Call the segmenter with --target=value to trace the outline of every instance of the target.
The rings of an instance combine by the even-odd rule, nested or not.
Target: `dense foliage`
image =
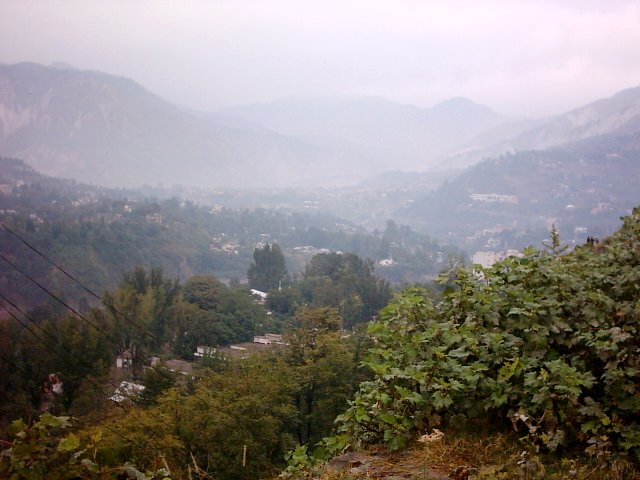
[[[167,275],[184,281],[194,275],[211,274],[224,281],[243,279],[250,267],[256,245],[277,243],[287,261],[289,273],[301,273],[312,256],[325,250],[353,252],[363,258],[379,260],[392,256],[395,262],[377,271],[394,282],[424,280],[436,274],[443,265],[439,259],[454,250],[406,227],[398,227],[388,231],[370,233],[359,227],[326,214],[246,207],[228,208],[206,206],[190,200],[197,192],[179,192],[180,198],[159,199],[139,191],[110,190],[40,175],[20,161],[0,157],[0,222],[79,278],[93,291],[99,293],[117,288],[123,273],[141,266],[147,269],[160,266]],[[64,275],[51,269],[51,265],[4,228],[0,228],[1,253],[19,269],[76,305],[95,302],[86,291],[68,282]],[[6,262],[0,259],[0,286],[18,305],[31,308],[47,302],[47,295]],[[152,194],[167,197],[171,192],[153,189]],[[281,274],[276,272],[275,288]]]
[[[354,254],[333,252],[315,255],[307,265],[302,279],[289,294],[314,307],[329,307],[336,308],[344,320],[346,328],[352,328],[355,324],[368,321],[376,315],[380,309],[386,305],[391,297],[391,289],[387,281],[374,275],[374,269],[371,260],[363,260]],[[275,296],[277,301],[282,297]]]
[[[156,377],[164,387],[142,401],[114,406],[103,405],[94,412],[94,426],[75,427],[70,435],[58,428],[72,426],[68,418],[44,414],[38,423],[29,425],[17,420],[6,432],[11,440],[0,458],[0,472],[15,473],[15,478],[29,478],[23,473],[31,467],[35,478],[42,478],[43,472],[50,472],[49,478],[66,478],[63,472],[73,472],[81,478],[127,478],[125,474],[137,471],[158,472],[160,467],[177,478],[185,478],[190,470],[199,478],[238,479],[260,478],[277,472],[283,465],[285,453],[302,441],[316,441],[330,432],[333,417],[345,408],[361,377],[356,372],[355,342],[344,338],[336,328],[342,321],[333,310],[306,310],[298,319],[296,328],[288,337],[289,345],[241,360],[228,359],[212,368],[200,368],[192,378],[168,382],[164,372],[149,370],[146,375]]]
[[[602,244],[583,246],[564,256],[557,255],[557,243],[548,251],[528,250],[523,258],[511,258],[484,271],[456,270],[443,300],[435,306],[422,292],[414,290],[399,296],[368,329],[375,342],[365,363],[375,372],[375,379],[362,384],[349,409],[339,417],[339,435],[328,440],[326,445],[336,448],[355,443],[384,442],[396,450],[417,432],[437,426],[449,428],[462,424],[489,423],[498,428],[515,428],[525,433],[534,444],[552,450],[582,445],[590,454],[601,455],[613,450],[630,453],[640,460],[640,400],[636,392],[640,374],[640,337],[637,331],[640,319],[640,208],[625,220],[621,230]]]
[[[282,286],[282,282],[285,278],[286,272],[285,260],[281,250],[277,243],[266,244],[261,248],[257,247],[254,251],[253,256],[254,260],[250,266],[247,274],[249,286],[254,289],[266,292],[274,290]]]

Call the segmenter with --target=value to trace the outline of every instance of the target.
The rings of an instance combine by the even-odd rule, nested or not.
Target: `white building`
[[[196,347],[196,351],[194,354],[195,357],[200,357],[200,358],[213,356],[216,352],[216,348],[215,347],[205,346],[198,346]]]
[[[268,333],[262,336],[254,336],[253,342],[266,345],[277,344],[284,344],[282,335],[278,334]]]

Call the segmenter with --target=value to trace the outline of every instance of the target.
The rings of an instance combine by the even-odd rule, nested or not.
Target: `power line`
[[[63,346],[55,337],[38,325],[31,317],[27,315],[18,307],[6,297],[0,293],[0,297],[9,304],[27,319],[42,332],[47,334],[51,338],[60,346]],[[4,310],[14,319],[42,343],[47,350],[51,351],[42,338],[23,322],[12,312],[4,306],[0,305],[0,307]],[[87,375],[83,378],[93,387],[95,391],[105,396],[107,396],[102,387],[92,380]],[[57,350],[52,350],[68,367],[73,368],[68,362]],[[151,427],[136,417],[132,417],[142,426],[147,430]],[[73,355],[77,358],[93,371],[93,367],[76,354]],[[124,413],[129,414],[125,407],[118,402],[114,402],[116,406],[124,411]],[[109,381],[108,383],[116,389],[120,387]],[[128,396],[130,401],[133,397],[124,392],[124,396]]]
[[[47,256],[41,252],[26,240],[2,222],[0,222],[0,226],[1,226],[7,231],[14,236],[31,250],[51,264],[60,271],[66,276],[77,284],[81,286],[84,290],[92,296],[101,301],[101,297],[90,289],[59,265]]]
[[[44,334],[59,346],[63,348],[63,346],[59,339],[42,327],[34,320],[22,310],[13,302],[0,292],[0,298],[8,304],[31,322],[36,329]],[[47,347],[43,339],[26,324],[19,319],[16,315],[4,306],[0,304],[0,308],[4,310],[15,320],[35,337],[46,347]],[[88,363],[85,359],[81,357],[73,351],[67,351],[67,354],[74,357],[92,370],[93,366]],[[64,358],[55,351],[56,355],[64,361]],[[116,388],[119,387],[109,381],[110,385]],[[66,361],[67,366],[71,367]]]
[[[56,350],[49,349],[42,337],[31,329],[29,326],[22,321],[12,312],[0,304],[0,308],[4,310],[24,328],[43,344],[47,350],[51,351],[66,364],[68,368],[73,368],[61,354]],[[37,327],[39,331],[44,333],[51,338],[60,346],[63,345],[54,336],[42,328],[30,317],[17,307],[10,301],[4,295],[0,294],[0,298],[1,298],[8,303]],[[106,396],[107,395],[98,384],[89,379],[89,376],[84,378],[92,385],[96,391]],[[76,354],[74,354],[75,358],[78,359],[91,369],[94,368]],[[108,383],[113,387],[118,388],[116,385],[109,381]],[[124,409],[125,408],[116,403],[120,407]]]
[[[39,287],[46,293],[64,306],[78,317],[93,327],[109,339],[109,334],[92,323],[81,314],[71,307],[29,275],[24,272],[8,259],[0,253],[0,257],[13,268]],[[27,246],[33,251],[46,260],[89,293],[100,300],[100,297],[55,262],[42,253],[32,245],[19,235],[8,227],[1,221],[0,225]],[[107,306],[109,309],[137,327],[155,340],[157,339],[152,333],[142,327],[112,306]],[[35,325],[36,323],[23,312],[12,302],[8,302],[14,308],[27,318],[29,318]],[[204,401],[200,396],[193,392],[193,396]],[[1,297],[7,301],[6,297]],[[8,313],[15,318],[9,311]]]
[[[0,354],[0,359],[6,363],[24,376],[24,377],[38,385],[40,383],[33,378],[33,377],[18,366],[13,362],[9,360]],[[128,437],[115,429],[111,428],[106,424],[101,424],[105,429],[115,434],[126,441],[142,448],[146,447],[145,446],[134,440]]]
[[[65,275],[68,278],[81,287],[87,293],[98,300],[102,301],[102,297],[92,290],[61,266],[39,250],[17,233],[2,222],[0,222],[0,226],[16,238],[39,256],[44,259]],[[120,311],[113,305],[105,305],[108,309],[136,327],[142,332],[149,336],[152,340],[156,341],[158,340],[154,334]],[[16,270],[24,275],[45,291],[44,287],[40,286],[35,280],[33,280],[14,266]],[[7,261],[11,266],[11,264],[5,257],[1,257]],[[77,315],[81,315],[74,311]]]
[[[106,332],[92,322],[87,319],[75,309],[69,305],[36,280],[18,267],[6,257],[0,253],[0,258],[10,265],[12,268],[24,276],[41,289],[46,293],[57,301],[70,311],[86,322],[98,331],[106,335],[108,335]]]

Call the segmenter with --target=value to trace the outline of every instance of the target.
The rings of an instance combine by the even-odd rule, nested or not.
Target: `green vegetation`
[[[134,404],[127,402],[118,406],[101,405],[81,418],[95,426],[80,428],[76,424],[72,434],[63,437],[61,432],[41,428],[42,423],[61,422],[68,426],[68,420],[46,414],[28,430],[38,432],[38,437],[25,446],[25,423],[15,423],[6,431],[12,437],[11,448],[0,454],[0,470],[17,473],[15,478],[43,478],[36,473],[34,477],[22,477],[24,465],[53,473],[49,478],[68,478],[61,475],[56,477],[55,472],[73,471],[81,478],[116,478],[108,476],[91,476],[95,472],[122,473],[124,466],[150,472],[157,472],[159,457],[176,478],[185,478],[189,469],[206,475],[200,478],[239,479],[259,478],[282,469],[285,453],[301,441],[316,441],[330,433],[332,418],[345,408],[357,385],[356,364],[352,339],[341,339],[342,333],[334,329],[342,322],[334,312],[328,310],[310,311],[301,313],[298,327],[289,337],[291,345],[263,354],[257,354],[244,360],[230,360],[217,364],[216,369],[200,368],[195,377],[178,385],[166,371],[149,370],[143,379],[153,391]],[[65,445],[73,443],[73,449],[48,457],[44,453],[64,441]]]
[[[186,478],[249,479],[277,475],[289,457],[291,475],[346,449],[384,443],[393,452],[412,445],[416,437],[437,427],[446,433],[441,445],[456,445],[475,434],[505,446],[503,464],[477,469],[477,478],[512,478],[531,466],[527,479],[564,478],[572,468],[581,480],[596,471],[604,478],[630,478],[640,460],[639,398],[640,360],[637,326],[640,319],[640,208],[627,218],[619,232],[604,241],[581,246],[566,254],[555,229],[545,250],[528,249],[522,258],[512,257],[488,269],[462,267],[451,258],[452,269],[441,277],[440,295],[414,286],[393,298],[389,282],[376,275],[373,262],[354,253],[316,252],[304,268],[287,277],[287,249],[279,246],[299,244],[306,234],[332,236],[325,230],[290,226],[298,220],[273,211],[213,212],[187,203],[141,201],[113,222],[79,221],[74,214],[53,203],[41,222],[17,212],[8,223],[64,264],[83,261],[72,256],[74,245],[96,265],[112,259],[112,265],[94,278],[123,266],[127,242],[117,251],[118,241],[129,238],[148,261],[179,247],[171,241],[201,238],[207,251],[234,258],[245,254],[218,252],[211,248],[212,236],[226,232],[244,232],[242,251],[255,254],[252,268],[247,254],[244,272],[249,272],[250,286],[223,282],[208,269],[192,276],[186,256],[179,255],[185,279],[159,268],[131,267],[93,307],[86,291],[64,290],[71,280],[41,258],[28,260],[23,243],[7,233],[3,255],[79,307],[73,315],[46,293],[21,292],[21,302],[3,302],[0,333],[0,475],[28,479],[27,468],[35,472],[33,477],[66,478],[67,472],[79,478]],[[412,238],[413,233],[389,221],[384,232],[367,237],[382,257]],[[266,333],[283,333],[283,339],[260,352],[233,357],[219,348]],[[12,297],[26,278],[5,261],[0,292]],[[189,364],[189,375],[168,369],[169,361],[192,361],[196,346],[219,347],[211,356]],[[138,382],[146,389],[117,401],[108,400],[122,379]],[[265,224],[281,222],[278,241],[256,248]],[[262,287],[270,292],[264,306],[252,296],[248,287]],[[116,355],[126,355],[133,365],[124,372],[113,367]],[[64,390],[53,395],[52,380],[60,377]],[[425,458],[435,454],[436,446],[418,449]],[[147,367],[151,356],[160,357],[160,366]],[[153,252],[155,240],[169,250]],[[104,204],[123,209],[123,204],[111,200]],[[483,450],[496,462],[495,448]],[[203,252],[194,246],[195,258]]]
[[[314,256],[306,267],[303,279],[297,286],[303,299],[312,306],[327,306],[337,308],[345,322],[345,327],[350,328],[358,323],[369,321],[391,299],[391,290],[387,281],[374,276],[372,260],[363,260],[354,254],[346,253],[325,253]]]
[[[363,382],[348,410],[338,417],[338,434],[322,442],[329,451],[382,442],[394,450],[404,447],[417,433],[437,427],[446,430],[517,430],[532,452],[575,453],[577,449],[604,461],[614,454],[627,455],[636,462],[640,460],[640,402],[637,395],[640,367],[638,326],[640,318],[640,208],[632,216],[625,218],[623,228],[601,245],[584,246],[565,256],[556,255],[557,241],[546,251],[528,250],[523,258],[511,258],[486,270],[458,269],[445,279],[450,283],[441,302],[434,304],[421,290],[411,290],[396,298],[368,328],[374,342],[364,363],[376,374],[371,381]]]
[[[177,278],[184,282],[194,275],[211,275],[228,284],[245,278],[252,262],[257,270],[250,275],[250,282],[267,290],[275,289],[285,277],[283,258],[292,277],[302,274],[307,263],[318,253],[330,251],[350,252],[375,262],[393,256],[393,265],[376,267],[376,272],[395,284],[427,280],[436,276],[448,254],[458,253],[453,247],[446,247],[405,227],[394,228],[392,236],[382,232],[368,232],[352,224],[327,215],[290,212],[276,209],[207,207],[188,200],[147,198],[140,192],[103,189],[39,175],[20,161],[0,158],[0,221],[38,250],[53,259],[98,294],[116,289],[123,273],[141,266],[148,270],[159,266],[170,278]],[[77,307],[97,306],[97,300],[71,282],[4,228],[0,228],[1,253],[22,271]],[[29,310],[47,304],[49,309],[44,316],[61,312],[45,293],[4,261],[0,259],[0,287],[11,292],[14,303]],[[265,255],[264,248],[276,250]]]
[[[247,274],[249,286],[254,289],[266,292],[275,290],[280,287],[287,274],[285,264],[285,260],[280,248],[277,243],[272,244],[266,244],[261,248],[255,248],[253,255],[254,261],[250,266]]]
[[[318,301],[310,306],[297,305],[285,324],[284,343],[243,360],[216,354],[193,365],[194,375],[186,377],[163,366],[145,367],[151,354],[167,359],[172,355],[191,360],[197,345],[218,347],[251,339],[253,335],[281,328],[244,286],[227,286],[212,276],[201,275],[190,278],[184,285],[164,277],[161,269],[136,269],[124,275],[119,288],[104,295],[103,308],[88,308],[84,314],[58,315],[39,321],[22,311],[15,311],[15,321],[0,322],[1,338],[6,348],[1,361],[0,393],[2,402],[0,438],[12,435],[11,447],[0,460],[7,472],[14,472],[27,456],[33,456],[30,466],[40,461],[37,452],[62,441],[56,429],[50,430],[20,424],[20,430],[34,429],[42,434],[28,450],[21,447],[24,436],[8,425],[12,418],[35,418],[40,411],[77,416],[87,427],[73,426],[74,450],[43,460],[43,469],[55,472],[67,469],[82,478],[110,478],[130,472],[157,472],[160,456],[174,475],[185,476],[189,467],[220,479],[253,478],[282,468],[286,452],[303,442],[317,442],[331,432],[333,419],[344,409],[365,374],[358,366],[361,337],[356,333],[345,335],[339,311]],[[144,385],[145,390],[113,404],[107,400],[123,378]],[[52,395],[45,383],[52,371],[63,383],[62,395]],[[115,354],[127,356],[133,364],[126,370],[114,371]],[[61,417],[41,417],[47,421],[71,424]],[[365,264],[354,255],[348,260],[357,266]],[[375,284],[381,280],[366,276]],[[245,447],[248,457],[241,461]],[[92,440],[98,434],[100,442]]]

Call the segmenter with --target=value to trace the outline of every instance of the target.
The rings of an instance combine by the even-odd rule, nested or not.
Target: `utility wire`
[[[33,378],[33,377],[18,366],[13,362],[9,360],[0,354],[0,359],[20,373],[26,378],[31,381],[38,385],[39,382]],[[145,446],[134,440],[128,437],[115,429],[112,428],[106,424],[102,424],[101,426],[128,442],[138,446],[144,449]]]
[[[46,255],[41,252],[22,237],[7,226],[1,221],[0,226],[17,238],[31,250],[51,264],[69,278],[80,286],[91,295],[100,300],[100,296],[87,287]],[[13,268],[31,281],[53,298],[63,305],[77,316],[95,328],[109,339],[109,334],[96,326],[73,308],[68,305],[30,276],[18,268],[14,263],[7,259],[4,255],[0,254],[0,257]],[[155,340],[157,339],[152,333],[142,327],[112,306],[107,306],[111,311],[121,316],[121,317],[135,326]],[[14,304],[10,302],[9,303],[27,318],[30,318]],[[206,401],[194,392],[193,396],[203,401]]]
[[[79,286],[85,291],[97,300],[102,301],[101,296],[96,293],[79,280],[60,265],[49,257],[40,251],[34,246],[20,235],[10,228],[4,223],[0,221],[0,226],[20,241],[32,251],[52,265],[59,271]],[[136,327],[142,332],[149,336],[152,340],[156,341],[157,339],[154,334],[120,311],[113,305],[105,305],[108,309]]]
[[[8,227],[1,221],[0,225],[27,246],[33,251],[46,260],[92,295],[99,299],[101,298],[69,273],[62,267],[42,253],[22,237]],[[33,282],[50,296],[55,299],[79,317],[109,338],[109,334],[103,330],[99,329],[78,312],[61,300],[38,282],[20,269],[0,253],[0,257],[4,260],[17,271]],[[150,332],[142,327],[112,306],[108,306],[109,309],[144,332],[154,340],[158,339]],[[194,396],[203,400],[194,392]],[[17,309],[14,304],[11,305]]]
[[[24,317],[28,319],[37,330],[52,340],[57,346],[64,347],[58,338],[42,327],[39,324],[23,311],[13,302],[0,292],[0,298],[21,314]],[[41,342],[44,346],[48,348],[41,336],[35,332],[26,324],[22,321],[12,312],[4,306],[0,304],[0,308],[4,310],[15,320]],[[73,357],[91,370],[93,370],[93,366],[87,362],[87,360],[74,352],[65,350],[68,355]],[[68,367],[72,367],[55,349],[54,351],[56,354]],[[109,380],[108,383],[115,388],[120,387]],[[93,383],[87,378],[87,381],[98,388],[101,388]],[[105,393],[101,391],[100,393]]]
[[[66,308],[98,331],[106,335],[109,335],[105,331],[92,322],[87,319],[75,309],[69,305],[36,280],[18,267],[6,257],[0,253],[0,258],[10,265],[14,269],[28,279],[42,290],[61,304]]]
[[[90,289],[77,279],[72,274],[68,272],[58,264],[41,252],[21,236],[14,231],[1,221],[0,226],[15,237],[21,242],[25,245],[31,250],[39,256],[44,259],[51,264],[57,269],[74,282],[80,286],[88,293],[92,296],[101,301],[101,297]]]
[[[31,317],[27,315],[18,307],[6,297],[0,293],[0,298],[9,304],[26,318],[40,331],[44,333],[55,341],[59,346],[63,346],[58,339],[38,325]],[[4,306],[0,305],[0,307],[8,313],[15,320],[35,337],[50,351],[51,350],[45,343],[41,336],[36,333],[26,324],[22,321],[12,312]],[[87,375],[83,378],[93,387],[95,391],[107,397],[109,395],[102,388],[102,387],[92,380]],[[138,417],[133,416],[134,420],[140,424],[146,431],[150,431],[158,438],[160,438],[159,434],[155,433],[151,427],[143,422]],[[56,350],[52,350],[68,367],[73,368],[63,356]],[[94,368],[87,362],[75,353],[74,357],[78,359],[92,370]],[[129,414],[126,408],[118,402],[114,402],[117,408],[122,409],[124,413]],[[132,401],[133,397],[125,392],[120,393]],[[109,384],[117,389],[120,387],[108,381]]]

